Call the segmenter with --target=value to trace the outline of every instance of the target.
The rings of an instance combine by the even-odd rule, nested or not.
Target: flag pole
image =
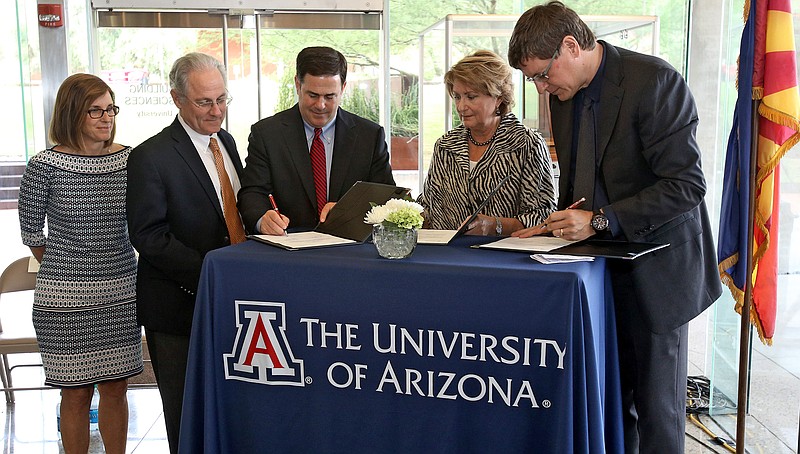
[[[745,288],[741,311],[741,323],[740,330],[737,411],[736,438],[736,454],[745,454],[746,416],[749,381],[749,372],[751,341],[751,324],[750,317],[753,286],[752,282],[753,268],[753,243],[755,211],[755,180],[757,163],[759,120],[758,107],[761,101],[755,98],[752,102],[751,148],[750,169],[750,176],[747,180],[750,187],[749,191],[747,232],[748,244],[745,259],[747,263],[746,271]]]

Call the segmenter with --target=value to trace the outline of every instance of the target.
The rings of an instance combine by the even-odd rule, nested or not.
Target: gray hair
[[[170,88],[176,91],[182,95],[185,95],[187,87],[187,81],[189,76],[192,72],[213,69],[217,69],[220,73],[227,88],[227,79],[225,66],[212,56],[203,53],[193,52],[185,55],[179,58],[175,61],[169,74],[169,78]]]

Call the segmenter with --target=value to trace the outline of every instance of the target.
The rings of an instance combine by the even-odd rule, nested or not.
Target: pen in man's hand
[[[269,196],[268,197],[273,210],[280,216],[280,212],[278,208],[274,199],[273,195],[271,193],[267,195]]]
[[[566,209],[574,209],[580,207],[586,200],[585,196],[580,198],[567,207]]]
[[[268,196],[272,208],[280,218],[280,212],[278,208],[272,193],[271,192]],[[284,234],[286,234],[286,230],[284,228]]]
[[[570,205],[566,208],[567,210],[572,209],[578,208],[579,207],[586,201],[586,197],[581,197],[581,198],[577,200]],[[543,224],[542,224],[540,228],[542,229],[546,229],[547,228],[547,224],[545,223]]]

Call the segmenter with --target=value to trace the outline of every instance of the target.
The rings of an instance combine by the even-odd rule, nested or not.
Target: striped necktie
[[[327,183],[326,160],[325,149],[321,137],[322,128],[315,128],[314,133],[314,138],[312,143],[310,152],[316,197],[318,216],[327,202]]]

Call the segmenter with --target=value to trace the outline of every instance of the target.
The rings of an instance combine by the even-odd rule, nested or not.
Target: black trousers
[[[174,335],[150,330],[145,327],[145,334],[155,376],[161,397],[169,447],[172,454],[176,454],[178,450],[179,434],[189,346],[189,336]]]
[[[687,390],[688,334],[688,323],[667,333],[655,334],[648,329],[640,315],[634,291],[625,273],[617,274],[612,271],[612,278],[615,301],[623,408],[624,439],[626,453],[664,453],[679,454],[685,451],[685,414]],[[663,291],[669,292],[669,285],[681,285],[681,283],[666,283]],[[669,311],[670,307],[664,307],[663,311]]]

